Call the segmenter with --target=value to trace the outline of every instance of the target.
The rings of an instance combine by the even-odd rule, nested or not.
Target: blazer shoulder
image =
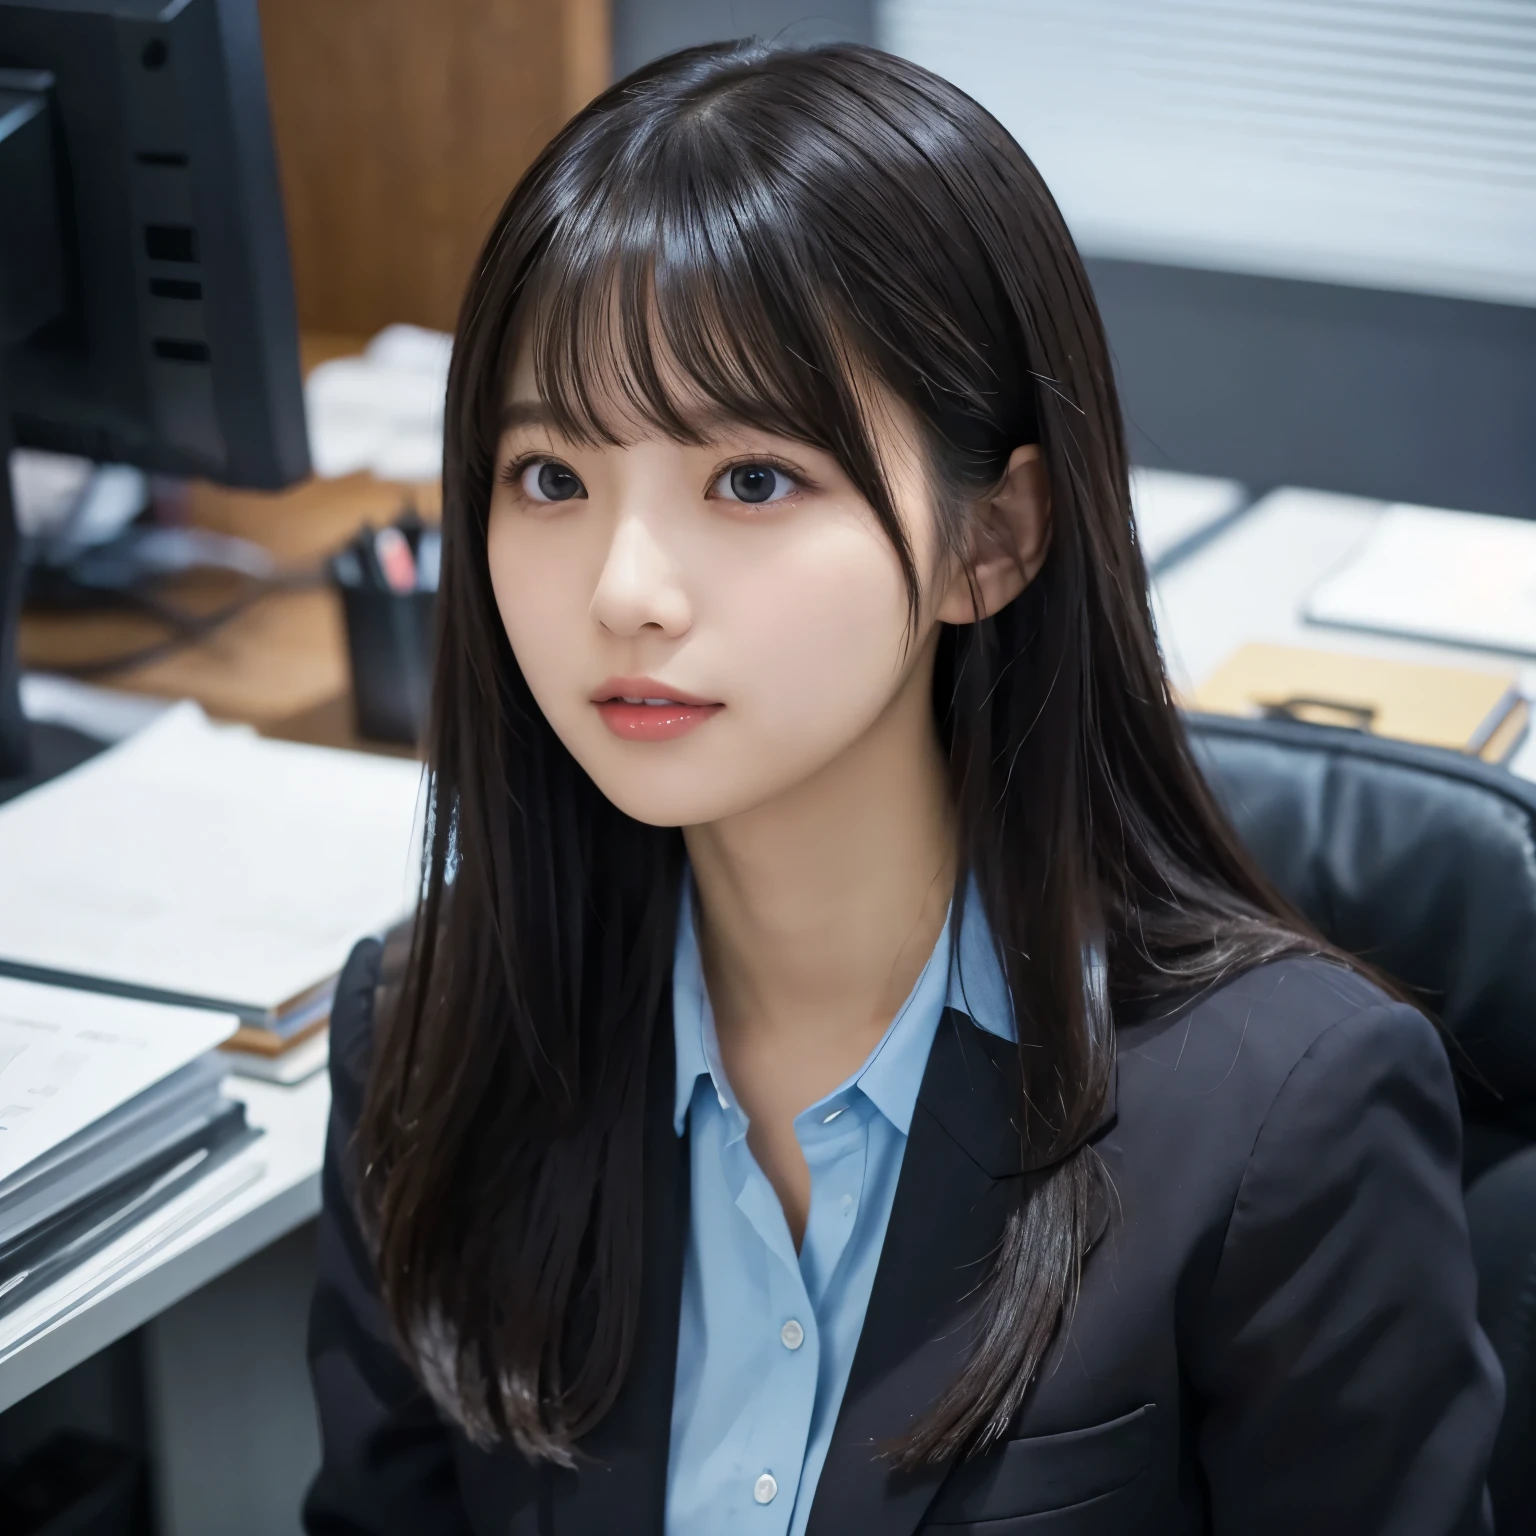
[[[1134,1103],[1144,1095],[1178,1112],[1195,1111],[1205,1121],[1214,1117],[1256,1130],[1299,1064],[1331,1033],[1370,1017],[1379,1022],[1377,1050],[1410,1063],[1427,1051],[1444,1056],[1433,1025],[1415,1008],[1395,1001],[1370,979],[1332,960],[1305,955],[1284,958],[1249,969],[1219,985],[1145,1011],[1119,1031],[1120,1085]]]
[[[409,948],[411,926],[407,922],[383,934],[363,938],[355,944],[339,975],[332,1005],[330,1027],[330,1073],[334,1105],[348,1123],[354,1123],[372,1062],[374,1039],[382,1001],[391,987],[398,984]]]

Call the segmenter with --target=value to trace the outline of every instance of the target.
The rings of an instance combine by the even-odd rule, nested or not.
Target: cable
[[[230,601],[205,614],[190,612],[164,600],[151,586],[113,590],[111,605],[139,612],[175,631],[165,638],[119,652],[75,662],[51,663],[40,670],[81,680],[93,680],[163,660],[177,652],[205,642],[225,626],[269,596],[309,589],[321,585],[324,570],[318,566],[260,578],[248,578],[248,588]],[[93,593],[98,599],[109,594]]]

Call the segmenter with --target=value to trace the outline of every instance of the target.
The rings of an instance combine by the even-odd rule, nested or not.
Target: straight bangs
[[[688,444],[705,443],[723,422],[747,425],[831,453],[873,508],[899,555],[914,613],[921,591],[908,536],[895,508],[875,444],[876,386],[891,387],[857,318],[836,302],[837,273],[825,253],[795,233],[803,214],[772,180],[741,176],[715,145],[679,134],[678,140],[649,145],[649,164],[611,163],[595,186],[551,228],[531,266],[510,327],[500,375],[507,378],[524,346],[531,357],[537,391],[557,432],[585,445],[621,445],[649,430]]]

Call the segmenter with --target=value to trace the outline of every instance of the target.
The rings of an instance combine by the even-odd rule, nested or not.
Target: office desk
[[[266,596],[206,639],[149,664],[101,677],[101,685],[171,699],[194,698],[214,717],[253,724],[268,734],[332,745],[365,746],[352,733],[347,699],[349,684],[341,618],[334,594],[322,586]],[[248,539],[270,550],[284,569],[314,569],[365,522],[387,523],[410,501],[428,518],[439,514],[440,496],[437,484],[399,485],[360,474],[334,480],[311,480],[281,493],[242,492],[196,482],[188,489],[187,516],[195,525]],[[43,671],[128,651],[160,638],[166,632],[144,617],[125,613],[27,614],[22,620],[20,642],[23,669]],[[180,582],[175,596],[199,612],[216,605],[235,589],[230,578],[207,576]],[[360,341],[350,337],[308,336],[302,346],[305,366],[359,351]]]
[[[1153,601],[1161,645],[1174,687],[1187,691],[1202,681],[1245,641],[1265,641],[1421,663],[1452,665],[1505,674],[1523,671],[1519,660],[1504,654],[1312,624],[1300,618],[1300,605],[1307,592],[1365,539],[1386,507],[1384,503],[1312,492],[1280,491],[1260,502],[1221,536],[1153,581]],[[1536,780],[1536,733],[1534,729],[1508,764],[1514,772]]]
[[[319,1172],[330,1093],[323,1073],[292,1089],[232,1076],[227,1090],[245,1100],[250,1121],[266,1133],[231,1163],[256,1175],[249,1186],[9,1354],[0,1349],[0,1411],[15,1404],[123,1336],[142,1328],[161,1528],[169,1536],[286,1536],[298,1530],[298,1498],[318,1452],[303,1365],[303,1310],[308,1295],[309,1259],[294,1235],[319,1212]],[[267,734],[333,746],[371,747],[353,735],[344,635],[336,596],[323,585],[265,597],[207,639],[154,662],[99,679],[101,686],[166,699],[193,698],[216,718],[252,724]],[[192,486],[186,503],[191,522],[265,545],[285,567],[315,566],[365,522],[388,523],[408,499],[430,518],[441,505],[436,485],[401,486],[359,476],[311,482],[274,495]],[[21,636],[23,666],[33,672],[142,645],[164,632],[131,614],[26,615]],[[218,577],[185,582],[177,595],[190,606],[215,605],[229,590]],[[358,350],[352,338],[305,338],[306,365]],[[72,1280],[65,1276],[38,1304],[68,1296]]]

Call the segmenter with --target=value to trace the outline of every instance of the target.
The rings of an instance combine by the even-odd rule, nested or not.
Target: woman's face
[[[929,684],[937,614],[926,614],[910,636],[908,596],[899,559],[870,506],[829,454],[751,427],[721,420],[703,445],[688,445],[641,428],[622,446],[585,446],[563,439],[549,426],[524,357],[508,392],[488,534],[490,577],[512,649],[536,701],[567,749],[614,804],[637,820],[658,825],[699,825],[755,808],[794,788],[840,758],[911,688]],[[914,433],[891,408],[888,429],[877,436],[895,503],[908,528],[919,573],[933,571],[939,555],[935,520]]]

